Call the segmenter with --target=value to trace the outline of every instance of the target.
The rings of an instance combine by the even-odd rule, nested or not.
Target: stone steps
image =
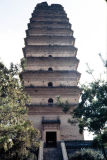
[[[43,160],[63,160],[62,157],[62,156],[61,152],[59,148],[44,148],[43,156]]]

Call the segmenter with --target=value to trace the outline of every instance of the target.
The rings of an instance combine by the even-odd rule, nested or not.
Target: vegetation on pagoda
[[[57,96],[56,99],[56,105],[57,105],[62,108],[62,109],[65,114],[68,110],[69,112],[70,106],[70,105],[68,101],[67,100],[64,102],[62,102],[62,100],[60,96]]]

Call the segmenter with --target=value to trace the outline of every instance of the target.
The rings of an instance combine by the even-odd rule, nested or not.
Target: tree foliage
[[[97,135],[95,138],[94,136],[93,145],[94,146],[99,149],[99,148],[103,147],[101,145],[102,143],[107,150],[107,127],[101,135]]]
[[[74,153],[70,159],[71,160],[104,160],[104,158],[99,152],[88,149],[83,149],[80,151],[78,151]]]
[[[91,83],[87,86],[83,86],[82,90],[81,101],[78,106],[74,111],[74,117],[76,117],[79,121],[80,133],[81,131],[82,133],[86,126],[87,127],[89,131],[96,133],[94,134],[98,134],[102,132],[103,132],[104,129],[107,121],[107,82],[101,81],[96,81]]]
[[[18,160],[22,160],[27,159],[30,155],[30,151],[28,150],[33,149],[35,153],[36,149],[37,150],[39,143],[40,134],[38,130],[33,128],[33,127],[27,116],[27,111],[26,104],[28,104],[29,100],[28,96],[24,93],[22,83],[19,79],[18,77],[19,73],[19,70],[17,66],[12,64],[11,65],[9,69],[5,67],[1,62],[0,65],[0,160],[11,160],[15,159]]]
[[[80,102],[78,106],[73,112],[75,119],[76,117],[79,123],[80,132],[81,134],[86,127],[87,127],[90,132],[92,132],[99,137],[100,137],[100,142],[105,159],[107,159],[103,143],[102,138],[103,133],[106,127],[107,119],[107,82],[101,81],[96,81],[91,83],[87,86],[84,85],[82,89],[81,101]]]

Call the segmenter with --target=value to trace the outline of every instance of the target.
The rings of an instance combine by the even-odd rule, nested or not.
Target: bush
[[[69,160],[104,160],[104,159],[103,155],[98,152],[99,151],[90,150],[92,149],[83,149],[80,151],[78,151],[73,154],[73,156],[71,156]]]

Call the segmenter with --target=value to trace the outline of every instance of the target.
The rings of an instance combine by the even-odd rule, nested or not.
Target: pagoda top
[[[37,4],[35,8],[35,10],[41,9],[45,9],[58,10],[62,10],[63,8],[63,6],[59,4],[54,4],[48,5],[48,3],[47,2],[43,2],[38,4]]]

